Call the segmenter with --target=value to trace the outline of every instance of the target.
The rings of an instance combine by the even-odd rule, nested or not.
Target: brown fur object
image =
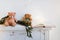
[[[31,14],[27,14],[29,13],[25,14],[22,20],[25,21],[26,17],[27,18],[31,19],[29,20],[32,21]]]
[[[22,19],[22,21],[23,21],[30,26],[33,26],[31,25],[32,17],[31,19],[31,14],[26,13]]]
[[[5,21],[4,25],[9,26],[15,26],[16,24],[15,14],[17,13],[13,12],[8,12],[8,15],[9,17],[5,19]]]

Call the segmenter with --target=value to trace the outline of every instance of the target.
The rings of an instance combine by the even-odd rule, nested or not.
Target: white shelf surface
[[[34,27],[33,25],[32,36],[34,38],[28,38],[26,35],[26,33],[25,26],[19,25],[18,24],[14,27],[10,26],[5,27],[7,26],[1,25],[0,26],[0,40],[48,40],[49,35],[49,31],[52,27],[49,26],[48,28],[46,25],[46,28],[44,28],[36,26]]]

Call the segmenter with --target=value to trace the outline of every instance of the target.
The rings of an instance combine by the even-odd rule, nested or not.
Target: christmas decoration
[[[32,37],[31,32],[32,28],[33,30],[31,23],[32,19],[30,14],[25,14],[21,21],[19,19],[17,22],[18,24],[23,25],[25,26],[27,34],[28,37]]]
[[[15,26],[16,24],[15,14],[17,13],[13,12],[8,12],[8,15],[9,17],[5,19],[5,21],[4,25],[7,26]]]

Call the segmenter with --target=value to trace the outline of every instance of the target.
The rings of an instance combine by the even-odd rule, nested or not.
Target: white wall
[[[60,30],[59,32],[60,28],[60,10],[59,12],[60,8],[60,4],[59,6],[60,2],[59,0],[35,0],[37,1],[33,1],[32,4],[32,12],[31,12],[35,17],[39,15],[41,16],[39,17],[43,19],[40,19],[44,21],[44,23],[54,25],[56,26],[56,29],[50,31],[50,40],[60,40]],[[44,20],[45,18],[45,22]],[[36,14],[35,15],[35,13],[36,13]]]
[[[10,11],[16,12],[16,17],[19,19],[27,10],[29,6],[30,2],[29,0],[0,0],[0,14],[1,16],[0,17],[6,16],[4,15],[6,14]],[[18,15],[18,16],[17,17],[17,15]]]
[[[41,23],[49,24],[54,25],[56,25],[56,29],[52,30],[50,33],[50,40],[59,40],[60,38],[59,39],[60,35],[60,30],[59,32],[60,28],[60,1],[58,0],[0,0],[0,17],[6,16],[4,15],[7,14],[8,11],[12,11],[16,12],[16,18],[18,19],[22,17],[24,13],[25,14],[27,12],[31,13],[33,18],[34,19],[36,20],[33,20],[35,24],[35,25]]]

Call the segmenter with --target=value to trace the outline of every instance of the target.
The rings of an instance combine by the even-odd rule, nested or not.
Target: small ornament
[[[9,17],[5,19],[4,25],[7,26],[15,26],[16,24],[15,14],[17,13],[14,12],[8,12],[8,15]]]
[[[26,29],[27,35],[28,37],[32,37],[31,32],[33,28],[32,27],[31,23],[32,19],[30,14],[25,14],[21,21],[19,20],[18,19],[17,24],[24,25]]]

